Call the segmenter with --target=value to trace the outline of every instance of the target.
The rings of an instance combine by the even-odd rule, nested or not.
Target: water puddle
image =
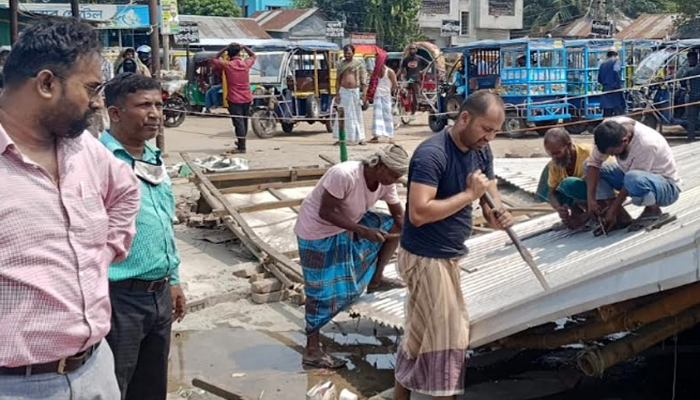
[[[393,368],[395,364],[395,338],[378,338],[357,333],[330,332],[322,339],[326,349],[333,355],[348,361],[347,368],[336,371],[305,369],[301,364],[301,356],[306,340],[303,332],[279,332],[255,331],[220,327],[212,330],[180,332],[172,338],[169,381],[170,399],[183,398],[216,398],[191,396],[192,378],[199,378],[218,387],[247,399],[271,399],[304,399],[307,391],[318,383],[333,381],[340,390],[347,388],[365,399],[393,386]],[[354,329],[343,327],[334,331]]]

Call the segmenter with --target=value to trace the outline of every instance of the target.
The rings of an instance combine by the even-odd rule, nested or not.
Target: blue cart
[[[546,127],[570,118],[569,105],[566,100],[567,95],[566,74],[566,50],[563,41],[548,39],[519,39],[506,41],[481,41],[461,47],[444,49],[444,53],[462,53],[463,71],[455,81],[451,90],[444,90],[439,102],[439,112],[430,118],[456,118],[459,106],[465,97],[478,90],[488,90],[500,94],[506,104],[506,120],[502,129],[504,133],[513,138],[525,136],[523,130],[529,127],[542,127],[536,131],[542,136],[546,131]]]
[[[601,106],[601,95],[603,91],[602,85],[598,84],[598,72],[602,63],[606,61],[608,52],[614,47],[618,52],[621,65],[622,82],[626,82],[626,74],[625,49],[621,40],[609,39],[585,39],[581,40],[566,41],[567,55],[567,74],[569,101],[571,105],[572,121],[597,120],[603,118],[603,110]],[[566,127],[571,133],[578,134],[589,128],[590,124],[581,123]]]

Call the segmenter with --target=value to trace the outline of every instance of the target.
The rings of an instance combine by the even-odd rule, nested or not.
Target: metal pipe
[[[18,0],[9,0],[10,20],[10,26],[11,44],[13,45],[18,39]]]
[[[609,368],[627,359],[680,332],[690,328],[700,322],[700,306],[695,306],[678,315],[660,320],[646,327],[631,335],[602,347],[582,351],[578,358],[578,366],[588,377],[601,376]]]
[[[633,331],[662,319],[671,317],[694,306],[700,304],[700,283],[694,283],[674,290],[650,303],[648,298],[636,299],[637,308],[624,311],[619,314],[584,325],[562,330],[549,334],[531,334],[515,336],[500,341],[501,346],[505,348],[552,349],[568,344],[595,340],[617,332],[626,331]],[[622,302],[625,308],[630,307],[630,302]]]

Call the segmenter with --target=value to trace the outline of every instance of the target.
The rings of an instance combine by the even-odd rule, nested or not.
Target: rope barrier
[[[642,88],[669,84],[686,81],[693,79],[700,78],[700,75],[694,75],[692,76],[673,79],[660,82],[649,83],[645,85],[637,85],[631,88],[623,88],[614,90],[571,97],[566,96],[558,99],[547,100],[543,101],[523,104],[523,106],[532,106],[552,104],[557,104],[563,101],[568,102],[568,101],[600,96],[614,93],[634,91],[640,91]],[[233,116],[221,114],[198,112],[188,110],[184,111],[189,115],[194,115],[221,118],[234,118]],[[321,121],[326,118],[320,117],[316,118],[302,117],[293,117],[294,121]],[[431,113],[432,116],[446,116],[453,115],[455,112],[444,112],[440,113]],[[567,124],[572,125],[593,122],[597,120],[586,120],[584,121],[578,121]],[[236,116],[236,118],[252,119],[255,117],[251,116]],[[183,112],[183,110],[164,108],[164,110],[178,112]],[[328,114],[328,118],[332,119],[334,112],[332,111]],[[528,129],[535,130],[543,129],[544,127]],[[658,102],[651,105],[661,104],[665,102]],[[333,109],[334,98],[330,107]],[[666,109],[656,109],[657,111]],[[669,109],[677,108],[675,106]]]

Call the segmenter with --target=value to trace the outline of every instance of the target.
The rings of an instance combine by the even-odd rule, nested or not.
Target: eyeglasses
[[[103,95],[106,86],[106,82],[104,82],[94,87],[89,86],[85,84],[80,83],[87,91],[89,96],[89,101],[93,101],[99,98]],[[70,78],[67,77],[52,71],[53,75],[64,81],[68,81]]]

